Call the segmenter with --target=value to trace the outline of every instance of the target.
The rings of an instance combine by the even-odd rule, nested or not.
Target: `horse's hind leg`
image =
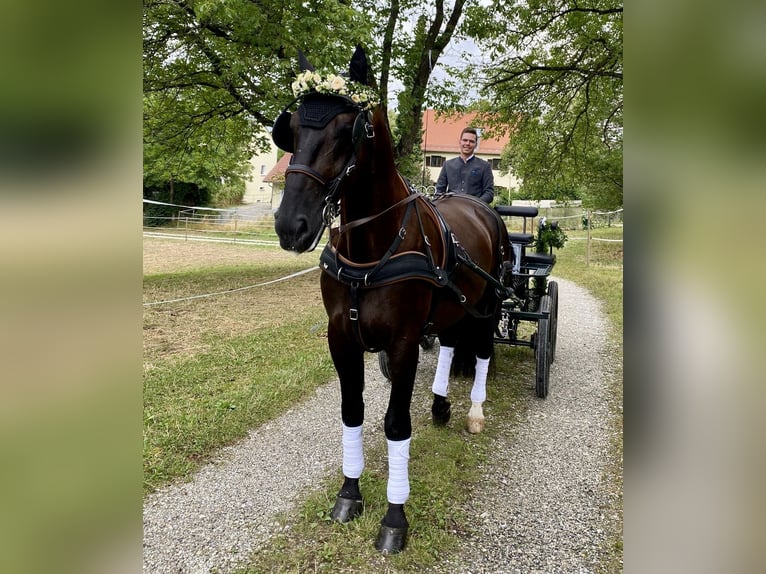
[[[432,406],[432,416],[433,424],[439,426],[444,426],[449,422],[451,414],[451,403],[447,400],[449,381],[449,376],[455,348],[442,343],[440,337],[440,347],[436,370],[432,387],[434,398]]]
[[[478,319],[476,326],[476,341],[478,342],[473,386],[470,397],[472,402],[467,418],[467,426],[470,433],[481,433],[484,429],[485,420],[482,406],[486,398],[486,384],[490,360],[493,350],[493,338],[494,320]]]

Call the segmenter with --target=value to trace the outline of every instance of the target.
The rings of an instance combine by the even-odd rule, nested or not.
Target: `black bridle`
[[[340,186],[344,178],[350,174],[356,167],[356,154],[353,152],[345,167],[341,170],[339,174],[329,180],[325,180],[321,174],[309,166],[304,164],[289,164],[285,172],[285,177],[292,173],[296,173],[304,175],[311,178],[324,188],[326,192],[322,202],[322,211],[323,227],[319,234],[321,236],[327,226],[331,225],[332,221],[338,216],[340,209]]]
[[[322,201],[322,225],[314,241],[313,246],[317,244],[325,230],[340,213],[341,185],[344,179],[353,172],[356,166],[357,152],[364,140],[374,138],[374,129],[371,120],[371,112],[362,109],[350,99],[343,96],[336,96],[358,111],[352,130],[352,137],[353,151],[348,161],[338,174],[328,180],[321,174],[309,165],[292,163],[293,157],[285,172],[285,178],[291,174],[299,174],[310,178],[320,185],[325,191],[325,195]],[[290,107],[303,98],[296,98],[286,106],[275,122],[272,132],[272,137],[276,144],[282,149],[289,152],[294,152],[293,148],[292,131],[289,126],[293,115],[288,111]]]

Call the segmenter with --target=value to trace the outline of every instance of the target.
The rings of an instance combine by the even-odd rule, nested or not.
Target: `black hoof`
[[[337,496],[335,504],[331,513],[331,518],[337,522],[344,523],[351,521],[361,515],[363,510],[363,499],[351,499]]]
[[[444,426],[449,422],[451,415],[451,403],[446,398],[439,395],[434,395],[434,401],[432,405],[432,418],[434,426]]]
[[[404,550],[407,541],[408,527],[395,528],[381,525],[375,543],[375,548],[380,552],[384,554],[397,554]]]

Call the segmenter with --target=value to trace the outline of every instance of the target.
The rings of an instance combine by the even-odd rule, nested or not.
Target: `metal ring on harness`
[[[325,199],[322,218],[325,226],[330,226],[338,213],[338,207],[337,203],[331,200],[329,197]]]

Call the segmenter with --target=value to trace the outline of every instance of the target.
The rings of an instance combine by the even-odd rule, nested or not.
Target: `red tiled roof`
[[[287,167],[293,154],[285,153],[270,171],[266,175],[263,180],[264,182],[271,183],[273,182],[275,177],[280,175],[284,175]]]
[[[446,152],[460,154],[459,144],[460,134],[463,128],[468,126],[480,128],[481,126],[472,123],[477,114],[473,111],[460,116],[454,115],[447,116],[438,114],[432,109],[427,109],[423,115],[423,140],[421,144],[421,150],[428,152]],[[506,144],[511,140],[507,134],[499,138],[481,137],[476,153],[483,154],[500,155]]]

